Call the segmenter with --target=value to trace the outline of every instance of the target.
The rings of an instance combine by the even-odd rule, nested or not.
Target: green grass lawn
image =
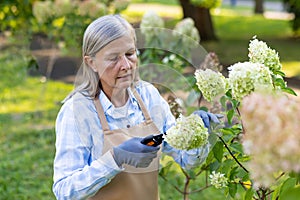
[[[0,165],[0,199],[29,199],[33,200],[48,199],[55,199],[51,191],[52,183],[52,166],[54,155],[54,147],[55,137],[54,126],[55,118],[60,107],[59,103],[72,88],[72,85],[68,85],[63,83],[50,81],[46,82],[41,82],[39,78],[28,78],[23,82],[15,87],[4,90],[0,95],[0,100],[1,104],[0,111],[0,156],[1,160]]]

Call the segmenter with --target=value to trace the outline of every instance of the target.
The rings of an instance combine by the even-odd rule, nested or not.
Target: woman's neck
[[[112,92],[108,93],[107,93],[104,91],[107,96],[111,102],[115,107],[120,107],[125,105],[128,99],[128,93],[127,89],[117,90],[119,89],[114,89]]]

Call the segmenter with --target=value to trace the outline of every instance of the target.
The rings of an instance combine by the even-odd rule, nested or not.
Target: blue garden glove
[[[195,114],[196,114],[201,117],[204,123],[204,126],[210,130],[210,123],[211,121],[215,123],[220,123],[219,119],[217,118],[223,117],[223,115],[215,114],[208,112],[207,112],[203,110],[198,110],[192,113]]]
[[[134,137],[113,148],[115,162],[120,166],[123,164],[127,164],[138,168],[145,168],[149,166],[152,161],[157,155],[157,153],[160,148],[159,146],[154,147],[152,146],[148,146],[141,143],[142,138]]]

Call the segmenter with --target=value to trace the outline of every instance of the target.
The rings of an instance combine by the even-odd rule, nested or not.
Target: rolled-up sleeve
[[[200,165],[205,161],[208,155],[210,147],[210,145],[209,143],[199,148],[188,150],[180,150],[175,148],[171,146],[166,142],[164,142],[163,145],[163,152],[168,155],[173,157],[173,158],[182,168],[187,169],[191,169]]]

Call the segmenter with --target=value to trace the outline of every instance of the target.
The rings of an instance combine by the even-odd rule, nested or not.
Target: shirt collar
[[[105,115],[109,115],[115,118],[115,117],[112,113],[114,106],[111,102],[107,97],[105,93],[101,90],[100,93],[99,98],[104,111]],[[134,108],[137,107],[138,107],[138,103],[136,97],[134,96],[132,91],[130,87],[127,89],[129,96],[129,115],[134,112]]]

